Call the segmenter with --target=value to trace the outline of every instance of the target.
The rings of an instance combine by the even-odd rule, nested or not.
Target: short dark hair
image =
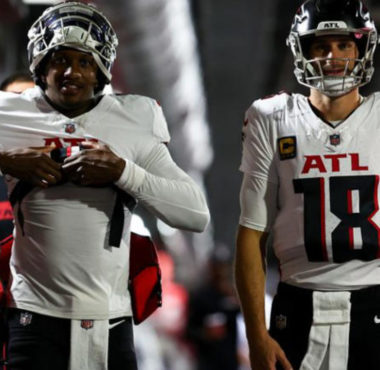
[[[30,73],[26,71],[18,71],[12,74],[0,83],[0,90],[3,91],[11,84],[15,82],[34,82],[34,81]]]

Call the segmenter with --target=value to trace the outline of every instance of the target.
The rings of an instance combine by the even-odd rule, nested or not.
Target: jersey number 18
[[[338,176],[327,179],[321,178],[306,178],[293,180],[295,193],[302,193],[304,197],[304,240],[307,254],[309,261],[318,262],[326,261],[330,259],[327,251],[326,232],[329,229],[326,224],[326,216],[325,181],[329,181],[328,186],[330,197],[330,210],[340,221],[331,233],[331,250],[333,262],[340,263],[355,259],[369,261],[380,257],[380,228],[371,220],[379,209],[378,202],[378,189],[379,177],[372,175],[363,176]],[[354,190],[358,195],[358,209],[354,211],[352,196]],[[355,233],[360,229],[361,241],[359,246],[356,240]]]

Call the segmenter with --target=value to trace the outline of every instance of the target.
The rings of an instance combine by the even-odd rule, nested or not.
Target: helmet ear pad
[[[37,86],[38,86],[44,91],[46,88],[46,79],[47,65],[53,50],[52,50],[48,52],[48,53],[41,61],[35,69],[35,70],[32,76]]]
[[[98,69],[97,76],[97,80],[98,82],[96,86],[94,91],[95,93],[96,94],[102,91],[103,91],[104,88],[106,84],[110,83],[109,82],[103,73],[99,70]]]
[[[310,59],[310,49],[313,42],[316,36],[312,35],[308,35],[310,36],[305,36],[301,38],[300,39],[300,43],[302,50],[302,52],[304,56],[306,59]]]

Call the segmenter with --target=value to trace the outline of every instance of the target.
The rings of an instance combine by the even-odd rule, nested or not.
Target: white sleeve
[[[243,148],[242,159],[240,167],[241,171],[267,180],[274,183],[278,182],[276,171],[274,164],[275,148],[275,142],[273,132],[272,134],[273,123],[270,118],[261,112],[259,102],[255,102],[246,112],[245,123],[243,127]]]
[[[200,232],[204,230],[208,223],[210,218],[209,212],[205,198],[199,186],[182,170],[178,167],[172,159],[166,145],[157,143],[153,148],[144,162],[144,168],[136,164],[129,160],[126,160],[126,166],[120,178],[116,183],[118,187],[132,195],[146,208],[155,215],[168,224],[173,227]]]
[[[274,160],[275,156],[275,139],[272,131],[273,127],[273,123],[270,115],[266,114],[267,109],[263,109],[263,104],[268,105],[268,101],[257,101],[247,110],[243,130],[243,147],[242,160],[240,169],[244,174],[240,195],[240,202],[241,212],[239,223],[243,226],[261,231],[269,231],[274,221],[277,211],[278,178]]]
[[[244,176],[240,193],[240,202],[241,212],[239,221],[240,225],[253,229],[261,231],[269,231],[274,221],[277,210],[277,191],[278,187],[277,184],[270,182],[264,179],[245,174]]]

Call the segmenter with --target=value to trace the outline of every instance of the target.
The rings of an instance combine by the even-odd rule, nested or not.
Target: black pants
[[[307,351],[309,334],[312,323],[313,307],[311,290],[298,288],[280,282],[277,294],[273,300],[270,327],[270,333],[273,338],[277,340],[285,352],[294,369],[298,369]],[[351,292],[351,319],[349,339],[349,351],[348,370],[356,370],[360,369],[373,370],[380,370],[380,322],[380,286],[376,286]]]
[[[11,309],[8,314],[8,344],[7,351],[8,365],[7,370],[67,370],[69,365],[70,347],[70,329],[71,325],[70,320],[51,317],[28,312],[21,310]],[[108,370],[137,370],[137,365],[133,342],[133,330],[131,318],[126,318],[124,322],[111,329],[109,336]],[[118,321],[121,319],[115,319],[110,322]]]

